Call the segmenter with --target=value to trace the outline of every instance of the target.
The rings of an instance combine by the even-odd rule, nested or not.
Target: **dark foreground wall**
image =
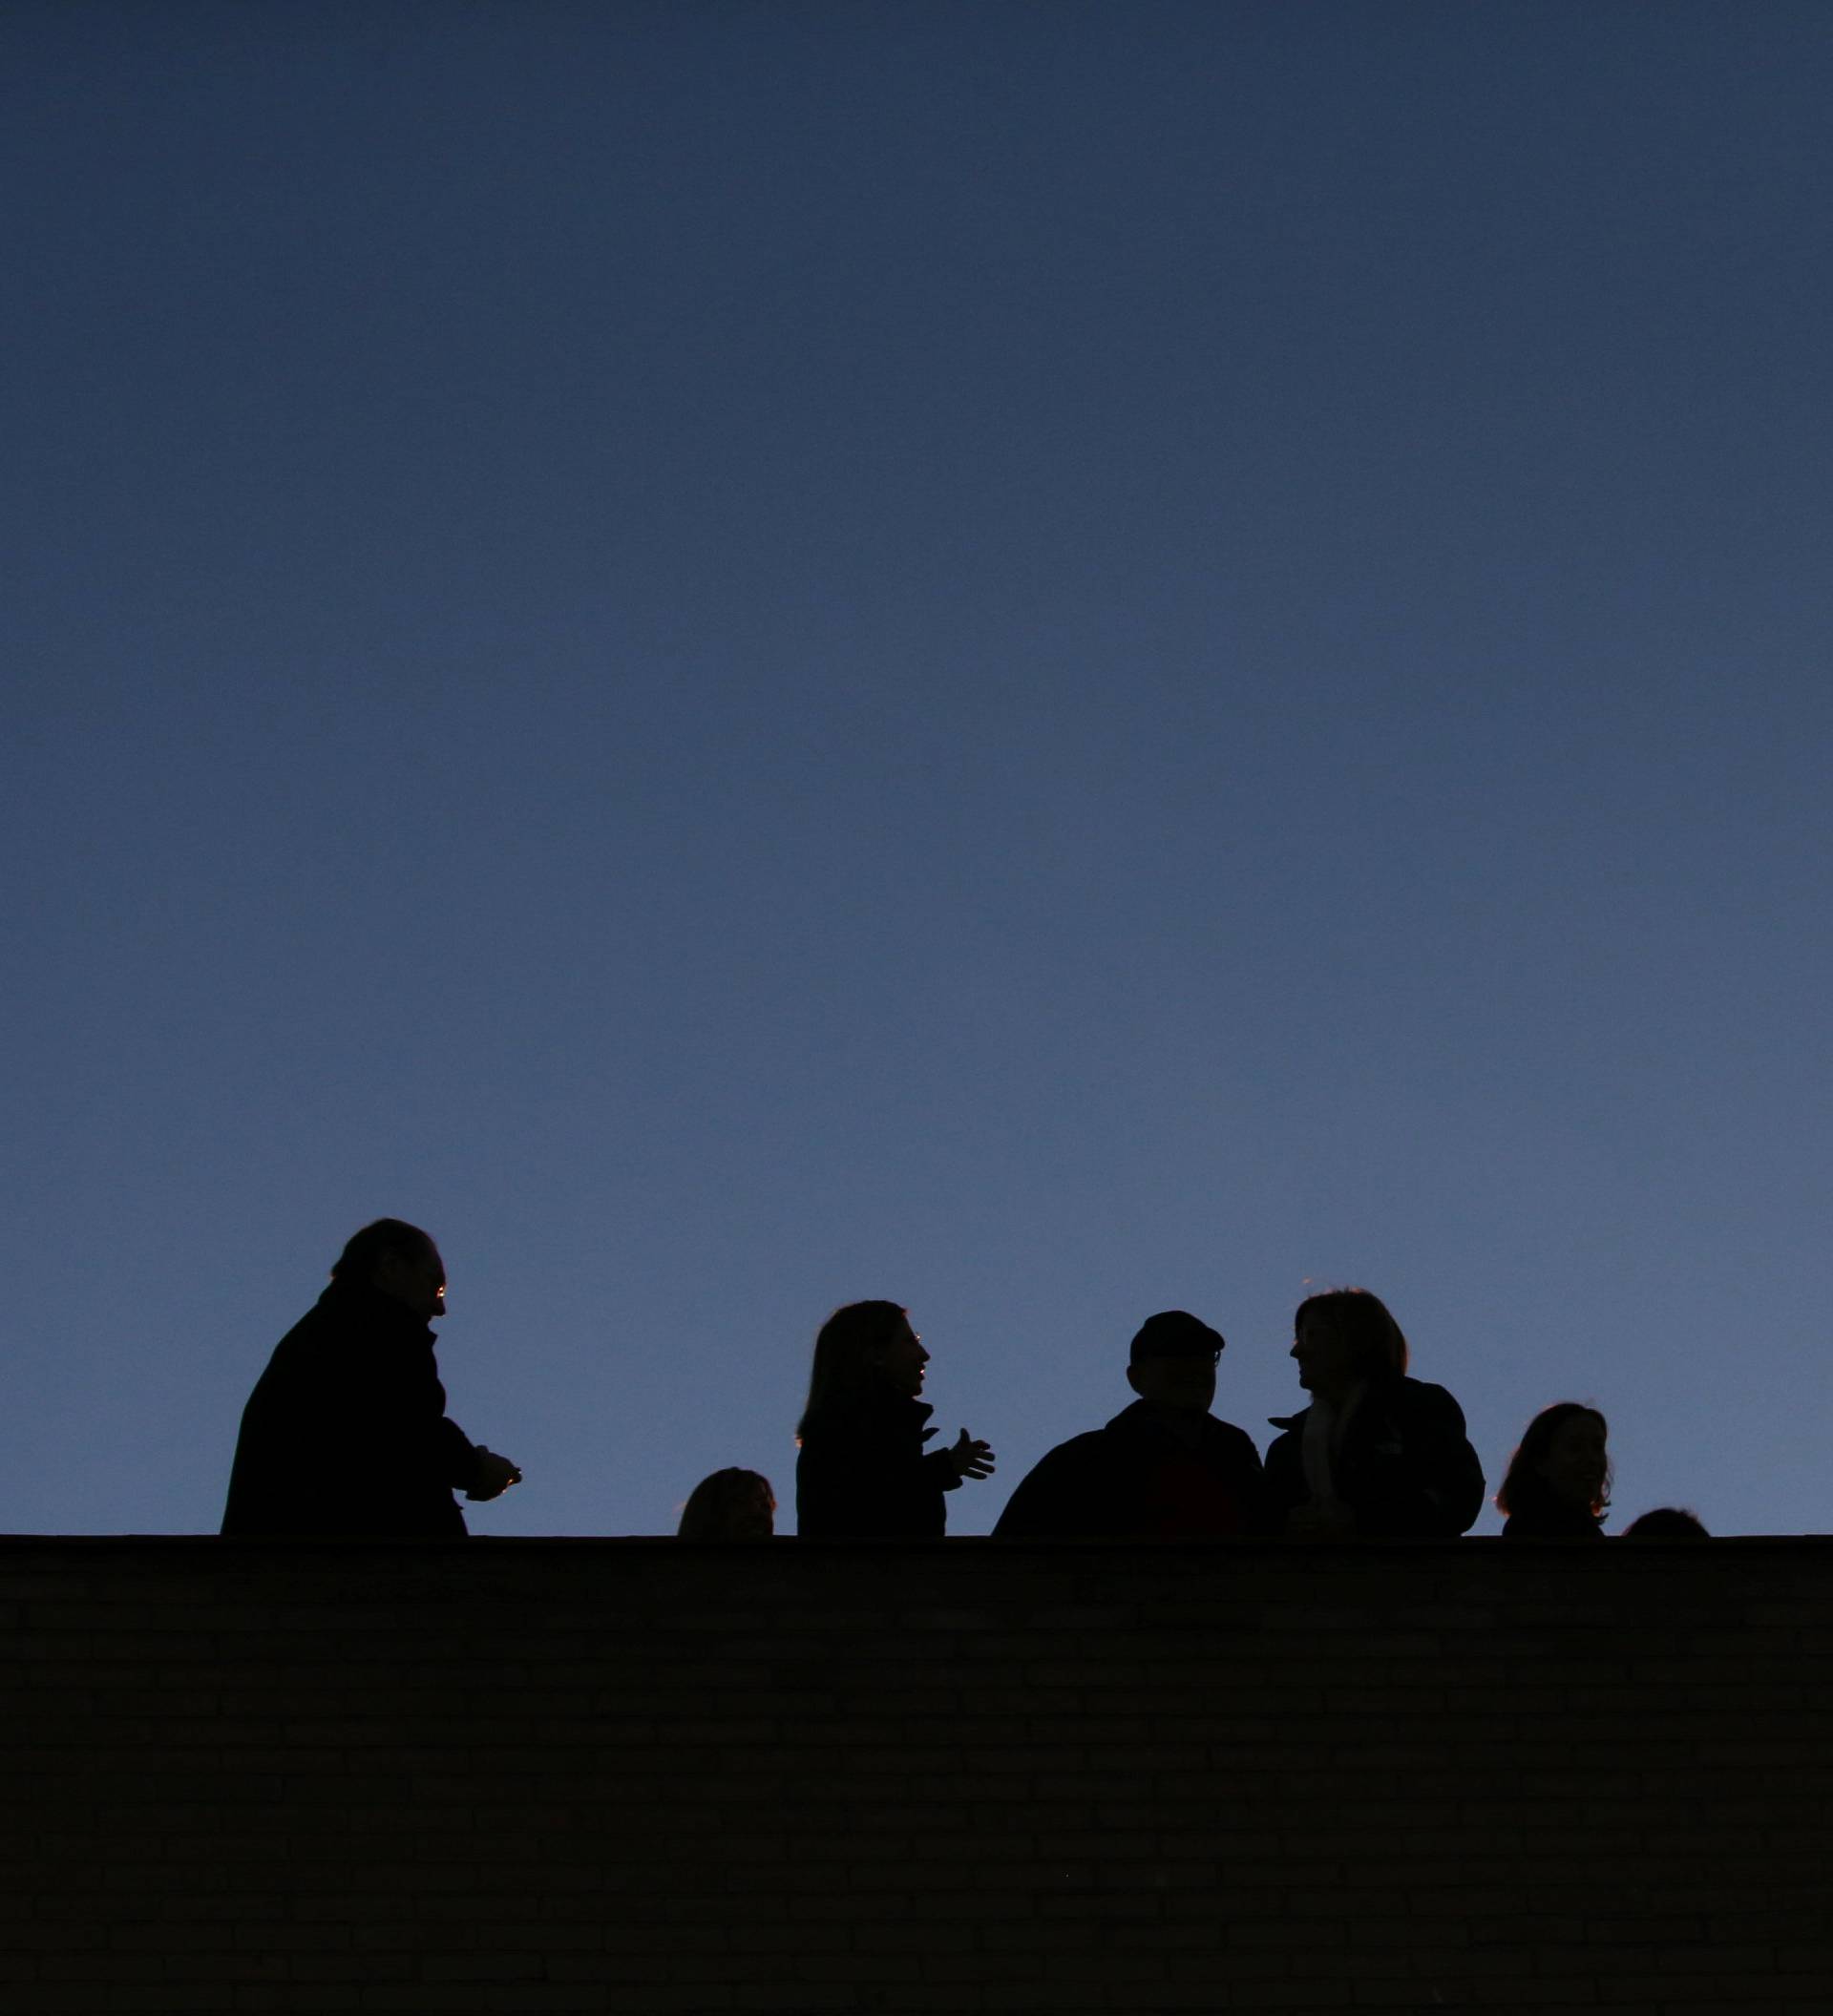
[[[0,2006],[17,2010],[1439,2010],[1814,2012],[1833,2009],[1829,1542],[1510,1549],[1496,1542],[1355,1549],[775,1545],[722,1552],[643,1541],[273,1546],[213,1541],[0,1541],[7,1816]]]

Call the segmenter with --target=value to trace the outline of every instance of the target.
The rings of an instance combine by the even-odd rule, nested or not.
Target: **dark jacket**
[[[1604,1539],[1601,1520],[1583,1507],[1570,1507],[1549,1498],[1541,1502],[1530,1498],[1527,1504],[1518,1504],[1506,1521],[1501,1537],[1518,1539]]]
[[[1331,1463],[1335,1496],[1356,1513],[1358,1533],[1373,1537],[1455,1537],[1468,1530],[1483,1507],[1485,1484],[1481,1464],[1465,1434],[1464,1418],[1457,1400],[1443,1387],[1398,1375],[1371,1381],[1344,1430],[1342,1441]],[[1309,1408],[1290,1418],[1275,1418],[1271,1424],[1285,1430],[1268,1448],[1265,1468],[1267,1530],[1283,1532],[1288,1513],[1310,1499],[1302,1461],[1302,1438]]]
[[[1245,1532],[1254,1523],[1261,1483],[1261,1462],[1253,1441],[1241,1429],[1204,1414],[1195,1446],[1186,1444],[1148,1403],[1140,1399],[1102,1427],[1051,1449],[1018,1485],[994,1529],[997,1537],[1026,1538],[1108,1537],[1134,1539],[1222,1539]]]
[[[221,1529],[224,1534],[293,1535],[462,1536],[468,1530],[452,1492],[478,1482],[478,1453],[457,1425],[447,1418],[431,1328],[406,1306],[369,1287],[333,1281],[308,1313],[281,1340],[244,1407]]]
[[[960,1482],[952,1461],[942,1450],[925,1454],[924,1445],[938,1431],[925,1425],[934,1409],[928,1404],[888,1389],[837,1395],[804,1421],[796,1469],[797,1532],[802,1538],[941,1538],[946,1522],[944,1493]]]

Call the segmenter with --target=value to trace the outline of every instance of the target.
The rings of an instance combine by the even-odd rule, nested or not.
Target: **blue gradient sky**
[[[952,1499],[951,1530],[984,1532],[1030,1460],[1123,1404],[1125,1341],[1148,1311],[1188,1306],[1228,1334],[1217,1411],[1254,1433],[1300,1400],[1284,1351],[1309,1284],[1374,1286],[1464,1407],[1492,1484],[1526,1418],[1556,1397],[1591,1397],[1611,1416],[1619,1515],[1682,1501],[1721,1532],[1833,1529],[1827,1465],[1829,485],[1829,14],[1822,6],[357,6],[12,7],[0,85],[4,750],[6,1527],[71,1532],[213,1530],[245,1392],[359,1222],[394,1211],[432,1229],[453,1273],[441,1357],[456,1418],[528,1472],[474,1532],[663,1532],[702,1473],[741,1461],[789,1486],[811,1333],[837,1301],[895,1295],[931,1344],[938,1424],[992,1439],[1001,1474]]]

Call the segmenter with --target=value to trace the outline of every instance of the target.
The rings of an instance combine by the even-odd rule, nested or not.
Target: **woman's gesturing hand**
[[[985,1441],[972,1438],[964,1428],[953,1446],[947,1453],[960,1480],[983,1479],[993,1474],[995,1467],[995,1454]]]

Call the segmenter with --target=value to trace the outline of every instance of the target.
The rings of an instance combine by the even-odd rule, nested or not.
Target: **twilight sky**
[[[1833,546],[1828,138],[1833,14],[1803,5],[12,5],[0,27],[3,878],[6,1529],[214,1531],[243,1397],[351,1229],[387,1211],[432,1229],[453,1277],[440,1356],[455,1418],[528,1473],[474,1533],[660,1533],[708,1469],[760,1467],[792,1509],[792,1433],[818,1321],[861,1295],[904,1300],[930,1348],[938,1426],[988,1437],[1001,1475],[951,1498],[951,1531],[984,1533],[1030,1461],[1123,1405],[1126,1339],[1149,1311],[1187,1306],[1227,1334],[1216,1411],[1253,1433],[1302,1401],[1284,1353],[1311,1285],[1375,1287],[1465,1411],[1493,1488],[1526,1418],[1554,1398],[1592,1398],[1611,1418],[1617,1514],[1684,1502],[1719,1532],[1833,1530],[1827,1314]]]

